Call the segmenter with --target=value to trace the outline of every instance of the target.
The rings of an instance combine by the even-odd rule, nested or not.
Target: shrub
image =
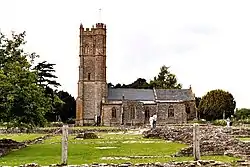
[[[222,126],[226,126],[227,124],[226,120],[221,120],[223,119],[219,120],[216,120],[212,122],[213,125]]]
[[[250,124],[250,118],[246,119],[242,119],[237,121],[237,123],[248,124]]]

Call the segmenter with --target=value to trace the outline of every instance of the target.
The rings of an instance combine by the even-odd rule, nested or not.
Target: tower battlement
[[[97,29],[106,29],[106,24],[102,23],[96,23],[96,25],[92,25],[92,28],[84,28],[82,24],[80,24],[80,31],[83,32],[89,32],[93,31]]]

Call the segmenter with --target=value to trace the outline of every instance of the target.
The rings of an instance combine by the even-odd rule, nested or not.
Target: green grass
[[[34,139],[45,135],[46,134],[25,134],[19,133],[21,134],[0,134],[0,139],[6,138],[7,139],[12,139],[16,141],[23,142],[21,141],[32,140]]]
[[[80,126],[78,127],[71,127],[69,128],[75,129],[90,130],[112,130],[115,129],[113,130],[120,129],[119,127],[115,127],[103,126]],[[45,127],[43,128],[38,128],[41,129],[57,129],[61,127]]]
[[[174,160],[177,161],[190,160],[194,159],[191,157],[183,157],[173,158],[169,156],[175,153],[182,148],[186,147],[186,145],[178,143],[169,142],[164,140],[158,139],[144,139],[141,135],[123,134],[119,134],[97,133],[101,137],[98,139],[94,139],[78,140],[74,139],[74,136],[69,136],[68,164],[99,163],[125,163],[123,162],[140,163],[165,162]],[[4,157],[0,158],[0,165],[18,165],[32,162],[37,163],[41,165],[46,165],[60,163],[61,157],[61,136],[56,136],[45,141],[41,144],[32,145],[26,148],[16,151],[12,152]],[[156,158],[146,158],[142,159],[138,158],[134,158],[127,160],[104,160],[100,158],[105,157],[117,157],[140,156],[149,156],[160,156]],[[225,156],[206,156],[201,159],[210,159],[223,161],[230,162],[237,159]],[[109,149],[98,149],[98,147],[114,147]]]
[[[239,140],[244,141],[250,142],[250,138],[238,138]]]

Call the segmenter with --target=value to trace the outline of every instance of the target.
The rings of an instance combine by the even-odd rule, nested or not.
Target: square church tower
[[[78,92],[78,96],[76,100],[76,125],[81,126],[90,124],[94,124],[96,116],[100,116],[101,110],[101,104],[103,99],[106,99],[107,94],[106,73],[106,25],[102,23],[98,23],[90,29],[88,28],[83,28],[82,23],[80,26],[80,46],[79,50],[80,50],[79,54],[80,60],[79,71]]]

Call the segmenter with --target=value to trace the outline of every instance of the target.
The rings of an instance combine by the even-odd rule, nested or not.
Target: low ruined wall
[[[61,134],[61,127],[57,128],[43,128],[33,129],[28,131],[24,129],[6,129],[4,128],[0,129],[0,134],[6,134],[25,133],[30,133],[47,134]],[[111,129],[111,128],[104,129],[100,128],[101,129],[95,128],[97,129],[92,128],[88,129],[82,128],[84,129],[70,128],[69,129],[69,133],[74,134],[82,133],[87,132],[115,132],[126,131],[129,129],[123,128],[115,128]]]
[[[23,143],[19,142],[9,139],[1,139],[0,142],[0,157],[5,155],[9,153],[10,151],[14,149],[18,149],[26,147],[27,146]]]
[[[49,134],[47,135],[33,139],[34,140],[27,140],[22,142],[18,142],[11,139],[1,139],[0,142],[0,157],[4,156],[11,152],[14,149],[21,149],[28,146],[28,145],[40,143],[50,137],[54,135],[55,134]]]
[[[232,164],[219,162],[211,160],[200,160],[198,161],[190,161],[178,162],[160,163],[147,163],[133,164],[129,163],[117,164],[103,164],[105,163],[99,164],[88,164],[78,165],[74,165],[64,166],[67,167],[194,167],[198,166],[207,167],[232,167],[236,165],[237,167],[244,166],[250,166],[250,162],[243,160],[237,161],[236,164]],[[40,165],[36,164],[28,164],[24,165],[20,165],[19,167],[41,167]],[[62,166],[60,165],[50,165],[48,166],[55,167]]]
[[[200,129],[200,145],[201,155],[226,155],[238,157],[242,157],[250,159],[250,143],[243,142],[239,140],[234,138],[231,134],[230,129],[220,127],[208,126],[201,126]],[[188,147],[183,149],[174,156],[191,156],[193,153],[193,127],[191,126],[179,127],[173,126],[171,127],[159,128],[149,131],[144,132],[144,137],[149,138],[160,138],[173,141],[185,143],[191,145]]]

